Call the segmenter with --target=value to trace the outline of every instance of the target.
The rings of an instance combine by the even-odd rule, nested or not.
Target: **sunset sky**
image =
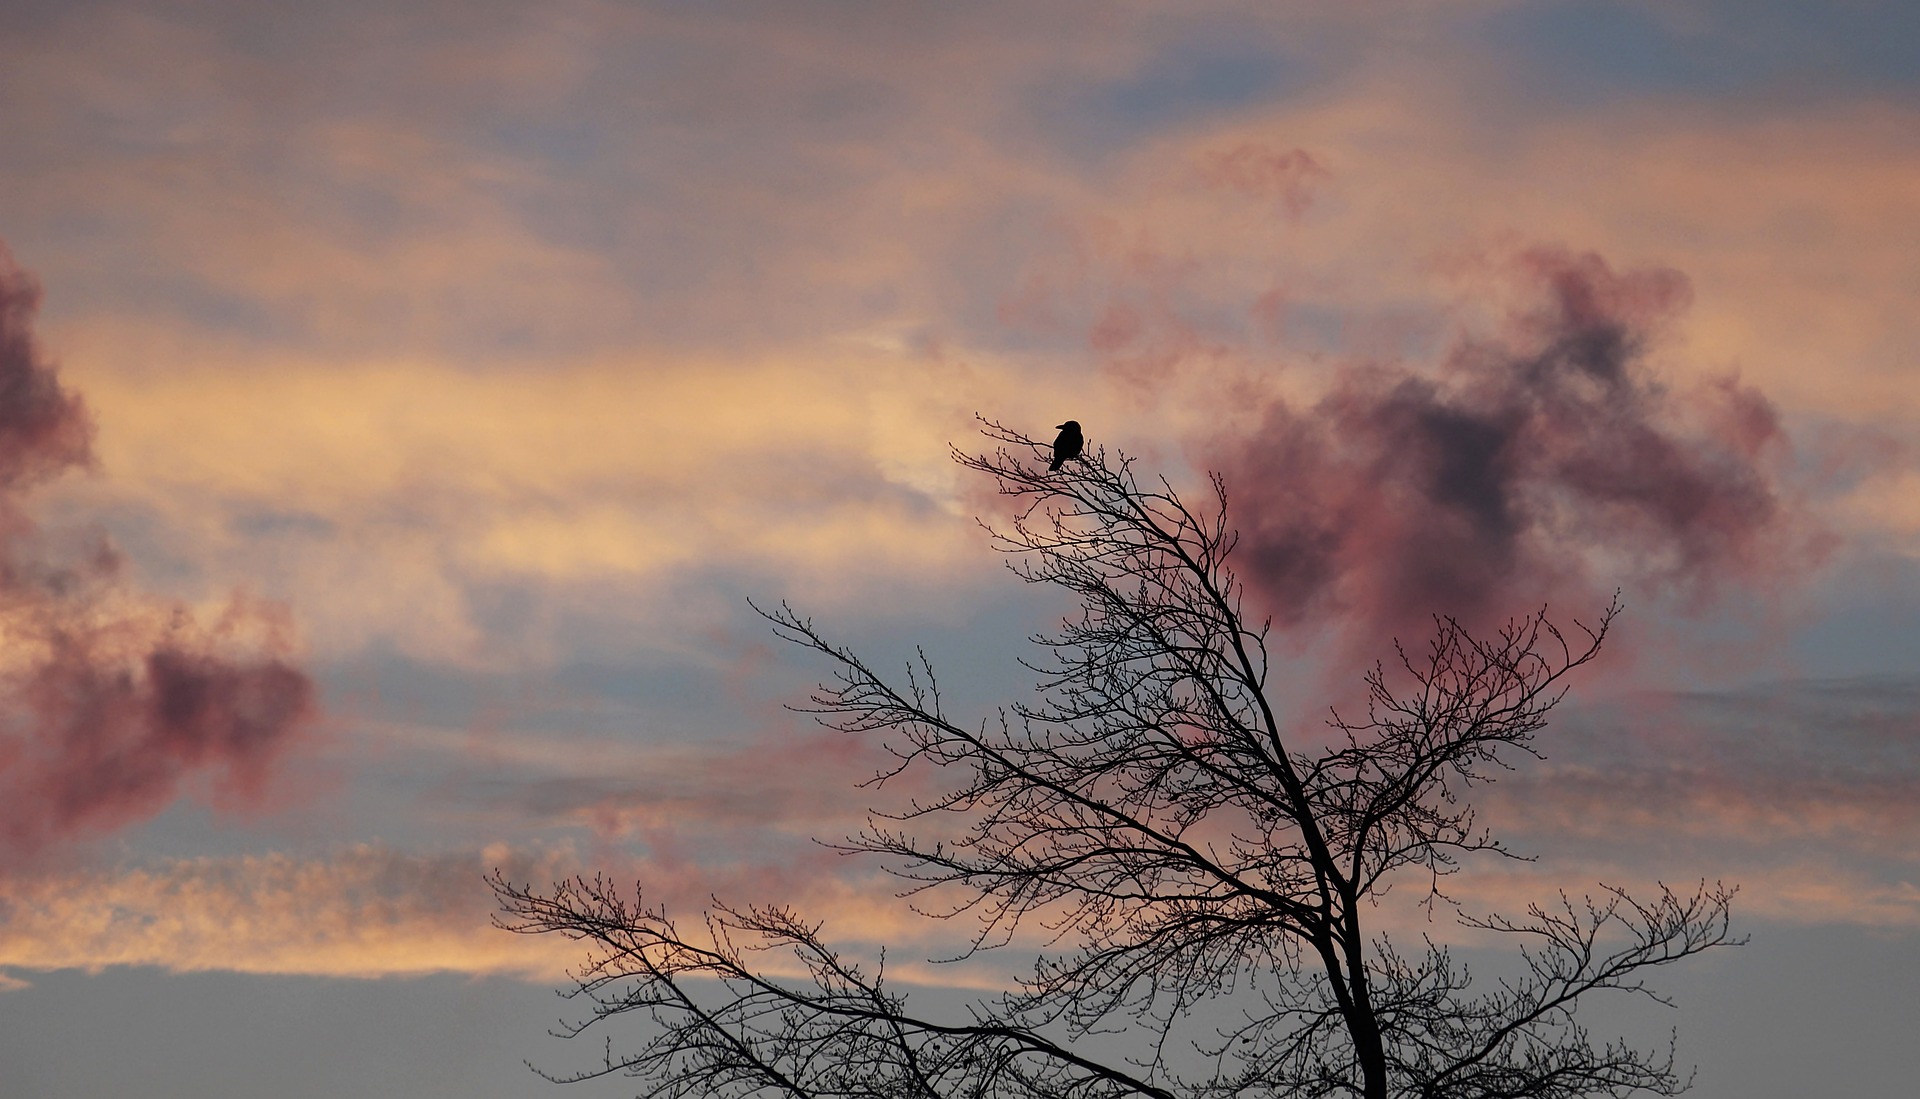
[[[810,842],[857,828],[876,749],[785,711],[825,669],[775,641],[746,600],[787,601],[883,665],[923,645],[974,714],[1030,689],[1020,648],[1068,607],[1010,576],[974,520],[998,506],[947,450],[979,446],[976,413],[1043,437],[1065,418],[1185,487],[1224,474],[1253,607],[1273,620],[1288,718],[1309,736],[1373,661],[1441,615],[1595,614],[1621,590],[1621,628],[1540,742],[1547,758],[1485,792],[1486,819],[1538,862],[1470,869],[1461,903],[1512,909],[1557,890],[1726,878],[1750,942],[1669,975],[1680,1009],[1645,1016],[1700,1068],[1701,1099],[1903,1094],[1920,1070],[1920,93],[1920,7],[1900,0],[846,3],[112,3],[4,0],[0,36],[0,1096],[602,1097],[619,1085],[548,1086],[520,1063],[566,1070],[600,1054],[546,1037],[571,947],[493,930],[485,870],[537,881],[596,868],[636,879],[690,917],[708,898],[790,901],[931,987],[974,981],[924,963],[946,940],[894,901],[887,880]]]

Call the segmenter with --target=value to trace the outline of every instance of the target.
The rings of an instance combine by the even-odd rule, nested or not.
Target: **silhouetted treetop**
[[[1272,693],[1268,627],[1245,616],[1224,481],[1214,476],[1200,504],[1103,446],[1079,452],[1077,460],[996,422],[982,421],[993,451],[954,455],[1013,501],[1012,519],[988,531],[1022,580],[1072,592],[1079,606],[1055,631],[1033,638],[1035,691],[980,719],[950,713],[925,655],[891,678],[785,604],[761,610],[778,635],[822,657],[833,671],[801,709],[850,734],[881,737],[895,760],[876,785],[922,769],[939,793],[878,813],[837,847],[880,860],[929,919],[959,921],[954,965],[998,949],[1035,952],[1029,977],[956,1019],[915,1011],[874,962],[859,963],[829,945],[819,926],[786,909],[716,906],[689,928],[604,879],[572,879],[545,892],[495,879],[510,930],[580,937],[592,950],[573,990],[593,1011],[574,1033],[637,1010],[653,1020],[637,1047],[584,1074],[629,1073],[661,1096],[936,1097],[1562,1097],[1678,1093],[1687,1083],[1665,1051],[1595,1040],[1575,1018],[1579,1001],[1605,989],[1656,997],[1642,980],[1649,970],[1730,941],[1727,887],[1655,888],[1649,900],[1606,885],[1588,899],[1555,898],[1516,916],[1461,916],[1468,927],[1521,942],[1520,973],[1483,990],[1433,941],[1412,952],[1372,929],[1386,890],[1404,882],[1439,909],[1445,880],[1470,857],[1514,857],[1474,819],[1471,789],[1527,757],[1572,674],[1599,653],[1620,606],[1563,625],[1536,611],[1481,636],[1442,616],[1428,640],[1364,671],[1365,713],[1332,716],[1328,730],[1304,739]],[[765,950],[785,951],[802,975],[776,977],[761,963]]]

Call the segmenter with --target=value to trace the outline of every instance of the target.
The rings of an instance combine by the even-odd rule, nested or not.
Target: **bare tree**
[[[1464,855],[1514,857],[1477,824],[1463,793],[1532,748],[1570,673],[1596,657],[1619,605],[1564,631],[1540,612],[1482,637],[1445,618],[1426,647],[1366,672],[1366,718],[1332,717],[1332,737],[1313,749],[1292,742],[1269,690],[1268,629],[1245,618],[1221,480],[1205,509],[1184,503],[1167,481],[1142,479],[1130,459],[1097,449],[1053,473],[1044,445],[989,421],[994,454],[955,456],[1018,501],[1018,518],[993,536],[1023,580],[1073,592],[1080,610],[1037,644],[1038,694],[977,725],[949,714],[924,653],[892,681],[785,605],[761,612],[781,636],[829,659],[836,671],[805,709],[833,728],[885,737],[898,762],[875,782],[934,767],[946,793],[870,820],[842,849],[879,856],[937,918],[976,917],[966,955],[1027,942],[1015,933],[1042,927],[1047,944],[1028,979],[953,1019],[915,1012],[878,965],[860,964],[829,945],[818,926],[785,907],[714,907],[688,927],[603,877],[563,881],[544,891],[494,878],[508,930],[580,938],[592,951],[569,993],[591,1006],[570,1036],[636,1011],[652,1017],[643,1041],[575,1078],[624,1073],[644,1081],[648,1096],[1083,1099],[1128,1096],[1564,1097],[1678,1093],[1687,1086],[1672,1051],[1593,1039],[1575,1013],[1587,994],[1609,989],[1660,999],[1643,981],[1649,970],[1730,941],[1727,888],[1717,884],[1638,900],[1618,888],[1531,908],[1521,918],[1460,916],[1467,925],[1520,941],[1518,974],[1479,992],[1445,947],[1428,940],[1411,955],[1369,925],[1391,883],[1410,881],[1431,908]]]

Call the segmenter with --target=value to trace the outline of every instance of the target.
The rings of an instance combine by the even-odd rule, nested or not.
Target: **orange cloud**
[[[139,335],[111,329],[79,335],[66,352],[103,425],[98,478],[62,489],[67,506],[137,517],[150,554],[191,563],[192,574],[239,580],[300,607],[303,632],[316,651],[337,656],[384,638],[413,655],[463,664],[546,659],[554,642],[536,619],[516,635],[512,652],[497,651],[469,604],[473,588],[496,583],[534,583],[556,600],[644,599],[683,584],[686,574],[730,569],[782,576],[781,591],[823,604],[870,596],[873,583],[893,579],[941,591],[993,573],[945,445],[971,435],[970,402],[1010,388],[1018,365],[987,360],[958,368],[902,350],[851,343],[752,361],[651,353],[512,371],[465,371],[434,359],[344,364],[223,345],[183,335],[152,340],[138,368],[127,367]],[[1026,396],[1043,426],[1095,403],[1045,380]]]
[[[307,861],[280,854],[181,860],[143,869],[39,877],[8,882],[0,896],[7,917],[0,925],[0,966],[21,970],[154,966],[174,971],[206,970],[367,977],[437,972],[504,973],[550,981],[577,958],[561,942],[524,940],[491,928],[492,898],[481,877],[496,866],[514,875],[544,878],[572,872],[567,853],[517,854],[500,847],[454,855],[412,856],[362,844],[324,860]]]

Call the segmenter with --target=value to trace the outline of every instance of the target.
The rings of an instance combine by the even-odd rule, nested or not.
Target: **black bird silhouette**
[[[1059,426],[1060,432],[1053,445],[1053,456],[1049,470],[1058,471],[1066,461],[1080,457],[1084,442],[1080,426],[1077,421],[1069,420]]]

